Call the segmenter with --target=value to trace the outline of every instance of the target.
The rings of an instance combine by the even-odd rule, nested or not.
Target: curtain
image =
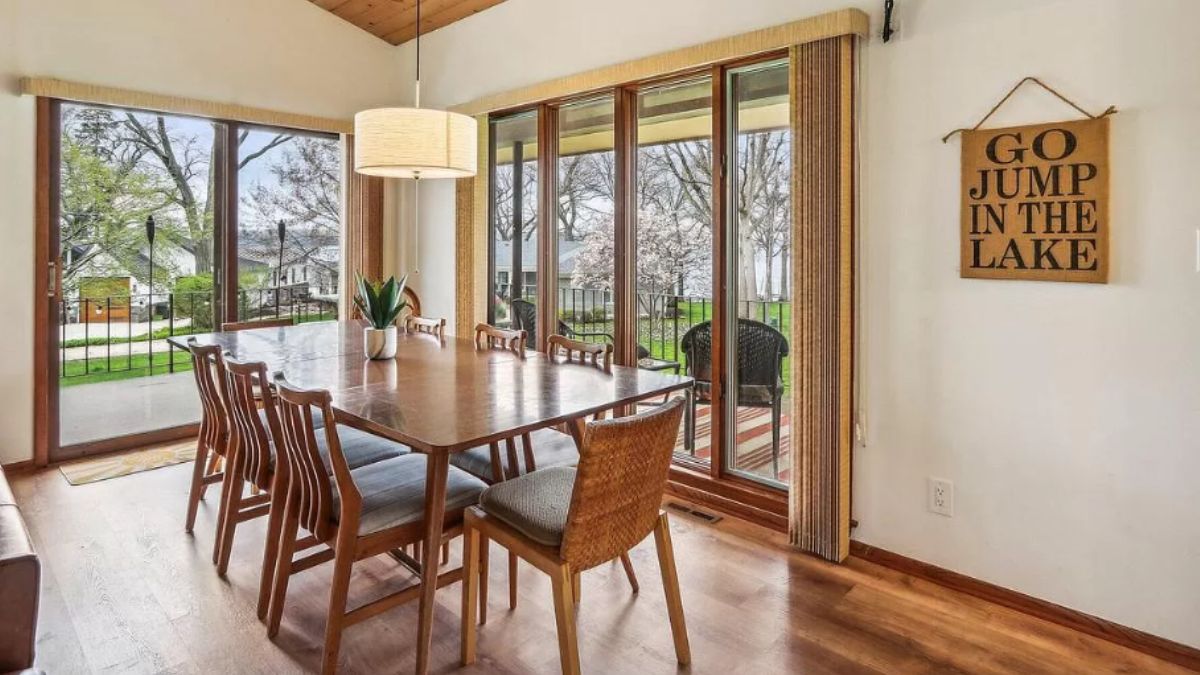
[[[837,562],[849,555],[854,291],[854,201],[855,197],[854,100],[855,36],[844,35],[792,47],[793,196],[794,288],[792,381],[794,389],[791,431],[793,452],[790,491],[790,537],[793,544],[806,551]]]
[[[488,115],[476,116],[478,131],[478,162],[476,176],[457,180],[456,187],[456,296],[455,335],[472,336],[475,325],[486,320],[487,311],[488,231],[489,160],[490,152]]]

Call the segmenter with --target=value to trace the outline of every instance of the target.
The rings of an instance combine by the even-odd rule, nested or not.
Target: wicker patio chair
[[[783,360],[790,352],[786,337],[778,330],[762,322],[738,318],[736,343],[737,365],[736,381],[737,389],[736,405],[740,407],[769,408],[772,413],[772,455],[773,475],[778,476],[781,423],[781,405],[785,387],[782,370]],[[681,348],[685,355],[687,374],[695,379],[695,388],[685,416],[685,443],[690,452],[694,446],[695,421],[697,400],[711,403],[712,375],[712,329],[711,320],[694,325],[681,339]]]

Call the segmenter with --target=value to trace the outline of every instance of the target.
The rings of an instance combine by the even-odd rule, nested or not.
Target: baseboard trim
[[[1200,672],[1200,650],[1050,602],[857,541],[851,540],[850,551],[852,556],[920,578],[1030,615],[1161,659]]]
[[[6,474],[14,474],[30,472],[34,469],[34,464],[33,460],[23,460],[6,464],[0,465],[0,467]]]

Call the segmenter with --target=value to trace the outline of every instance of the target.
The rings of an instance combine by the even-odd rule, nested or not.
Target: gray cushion
[[[533,447],[536,469],[578,465],[579,457],[575,443],[571,436],[552,429],[541,429],[531,433],[531,443]],[[490,483],[493,479],[493,474],[490,450],[488,446],[480,446],[451,456],[451,464]],[[518,463],[520,472],[526,472],[523,450],[519,438],[517,444]],[[508,467],[507,448],[502,442],[500,448],[501,461],[504,468]]]
[[[412,451],[407,446],[373,434],[344,426],[338,424],[337,433],[343,453],[351,470],[366,466],[384,460],[407,454]],[[319,450],[328,470],[332,472],[332,465],[329,461],[325,432],[315,434]]]
[[[411,453],[377,462],[354,470],[350,473],[363,499],[362,513],[358,530],[360,536],[398,526],[419,522],[424,518],[426,455]],[[477,503],[485,484],[469,474],[451,467],[447,480],[446,511],[450,512],[463,509]],[[334,518],[339,516],[339,494],[334,489]]]
[[[560,546],[565,528],[576,474],[575,467],[552,467],[514,478],[489,487],[482,492],[479,499],[481,508],[521,532],[536,542],[551,546]]]

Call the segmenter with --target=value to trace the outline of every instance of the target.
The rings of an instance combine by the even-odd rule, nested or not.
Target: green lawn
[[[60,375],[60,386],[64,387],[165,374],[170,372],[170,354],[156,352],[153,356],[153,366],[151,370],[148,354],[123,355],[114,355],[109,359],[103,357],[68,361],[63,364],[63,371]],[[174,350],[173,357],[176,372],[191,369],[190,355],[180,350]]]

